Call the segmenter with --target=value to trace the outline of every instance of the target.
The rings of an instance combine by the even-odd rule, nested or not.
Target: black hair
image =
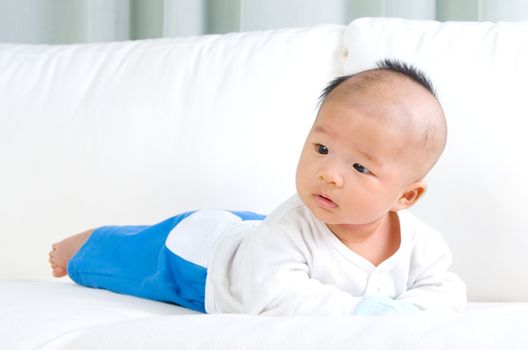
[[[386,58],[377,62],[377,67],[369,71],[371,72],[388,71],[401,74],[422,86],[436,98],[438,98],[432,83],[425,73],[416,67],[398,60]],[[332,91],[345,81],[368,71],[364,71],[359,73],[342,76],[334,79],[324,88],[319,98],[319,102],[323,102]],[[372,78],[371,80],[379,80],[379,78]]]

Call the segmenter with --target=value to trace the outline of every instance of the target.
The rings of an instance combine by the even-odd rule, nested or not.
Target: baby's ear
[[[426,183],[422,181],[418,181],[407,187],[407,188],[402,194],[393,208],[393,211],[396,211],[409,208],[416,204],[426,191],[427,187]]]

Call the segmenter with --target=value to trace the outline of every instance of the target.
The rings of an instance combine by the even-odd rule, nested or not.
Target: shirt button
[[[394,287],[392,279],[387,273],[374,272],[369,279],[368,286],[368,290],[372,293],[378,295],[387,296],[391,296],[394,292]]]

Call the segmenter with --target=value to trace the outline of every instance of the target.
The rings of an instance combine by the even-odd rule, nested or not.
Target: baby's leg
[[[51,266],[52,270],[52,275],[57,278],[65,276],[67,273],[67,266],[69,261],[78,251],[84,244],[93,232],[94,228],[75,235],[69,237],[59,242],[52,245],[52,250],[49,254],[49,262]]]
[[[54,276],[62,276],[66,274],[75,282],[83,286],[104,289],[118,293],[173,303],[199,311],[204,312],[206,268],[187,261],[172,252],[165,244],[169,235],[179,222],[194,213],[189,212],[178,215],[152,226],[105,226],[70,237],[55,245],[50,255]]]
[[[151,226],[105,226],[76,235],[54,245],[54,251],[49,254],[54,276],[62,276],[67,273],[74,282],[84,286],[104,289],[119,293],[161,301],[174,303],[198,311],[205,312],[205,283],[207,275],[206,261],[213,242],[225,230],[245,220],[262,220],[263,216],[256,214],[243,212],[211,211],[200,211],[183,213]]]

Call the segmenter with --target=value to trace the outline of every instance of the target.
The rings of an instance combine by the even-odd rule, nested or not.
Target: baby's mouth
[[[329,198],[324,195],[320,194],[315,194],[314,197],[315,200],[321,207],[329,209],[336,208],[337,206],[338,205]]]

